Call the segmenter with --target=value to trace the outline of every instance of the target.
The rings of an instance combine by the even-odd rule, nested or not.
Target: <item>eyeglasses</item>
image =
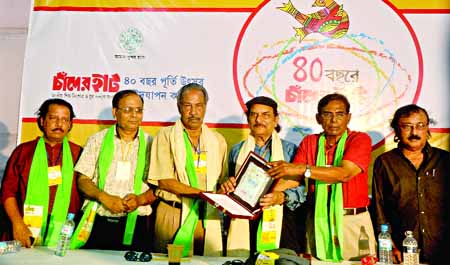
[[[337,113],[329,112],[321,112],[319,115],[325,120],[330,120],[334,117],[337,120],[342,120],[346,117],[348,113],[342,112],[335,112]]]
[[[428,126],[428,124],[426,123],[420,122],[415,124],[408,123],[402,124],[401,123],[399,127],[403,130],[409,132],[413,130],[413,129],[421,131],[427,128]]]
[[[152,256],[151,253],[147,252],[142,252],[139,256],[138,252],[133,251],[129,251],[125,253],[124,258],[128,261],[133,261],[148,262],[152,260]]]
[[[133,113],[137,113],[139,114],[143,113],[143,108],[139,107],[126,107],[122,108],[118,107],[117,109],[122,111],[123,113],[128,114],[129,114],[133,112]]]

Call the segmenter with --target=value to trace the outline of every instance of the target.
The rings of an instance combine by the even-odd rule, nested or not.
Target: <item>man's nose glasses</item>
[[[129,251],[125,253],[124,258],[128,261],[133,261],[148,262],[152,260],[152,256],[150,252],[143,252],[140,254],[137,252],[133,251]]]

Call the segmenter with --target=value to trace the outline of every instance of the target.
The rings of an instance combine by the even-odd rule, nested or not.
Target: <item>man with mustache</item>
[[[283,160],[288,162],[292,162],[297,148],[296,144],[281,139],[278,133],[281,129],[278,123],[279,119],[277,104],[273,99],[264,96],[260,96],[249,100],[246,104],[246,115],[250,131],[247,139],[233,146],[229,155],[229,178],[226,182],[222,184],[222,190],[227,193],[234,191],[236,183],[235,175],[238,171],[250,151],[253,151],[268,161],[274,161]],[[285,194],[282,192],[289,188],[295,187],[299,184],[294,181],[281,179],[274,187],[274,192],[266,195],[260,200],[260,205],[267,208],[263,211],[269,211],[275,214],[276,220],[276,236],[275,240],[267,241],[263,240],[263,234],[269,232],[264,229],[267,225],[262,224],[261,228],[257,228],[262,220],[250,221],[250,228],[248,221],[240,219],[234,219],[231,221],[228,239],[229,244],[234,241],[241,243],[240,245],[234,244],[247,252],[249,248],[251,253],[281,247],[292,249],[298,253],[304,253],[304,225],[299,225],[304,219],[302,206],[292,211],[283,206]],[[238,251],[227,247],[228,255],[239,255]],[[243,235],[250,235],[250,242],[248,236]]]
[[[369,203],[368,188],[368,169],[370,161],[371,147],[371,138],[365,133],[351,130],[347,127],[351,119],[350,104],[346,96],[336,93],[325,95],[319,100],[316,117],[317,122],[322,126],[323,132],[306,136],[300,144],[293,162],[276,161],[269,163],[273,167],[267,171],[274,179],[282,177],[299,181],[306,180],[308,188],[306,203],[308,210],[308,217],[306,222],[307,242],[310,253],[321,260],[337,262],[339,261],[360,259],[358,240],[364,229],[368,235],[370,253],[375,255],[375,238],[368,208]],[[293,200],[301,203],[300,196],[288,196],[287,201]],[[297,194],[301,195],[301,189]]]
[[[15,239],[19,241],[23,247],[30,247],[33,243],[54,247],[58,240],[62,225],[66,219],[68,213],[77,214],[81,205],[74,174],[73,165],[77,160],[81,151],[81,146],[68,141],[67,136],[72,127],[72,121],[75,115],[71,104],[64,100],[57,98],[45,100],[37,112],[37,125],[44,135],[38,137],[34,140],[20,144],[12,153],[8,161],[3,180],[1,191],[1,202],[12,225],[12,234],[3,235],[1,240]]]
[[[93,135],[89,138],[75,169],[79,173],[78,184],[80,190],[86,198],[83,207],[83,216],[73,235],[71,244],[71,248],[80,248],[120,250],[129,250],[150,251],[151,241],[151,229],[149,216],[152,212],[151,203],[156,199],[145,181],[148,167],[150,146],[152,138],[140,128],[144,113],[144,102],[141,96],[132,90],[122,90],[115,94],[112,101],[112,115],[116,120],[116,124]]]
[[[205,191],[216,191],[220,179],[224,178],[227,173],[226,161],[227,147],[225,140],[222,135],[209,129],[203,122],[208,100],[208,93],[202,85],[195,83],[191,83],[184,86],[179,90],[177,98],[177,105],[181,118],[172,126],[161,128],[154,140],[152,151],[148,182],[159,187],[154,192],[159,198],[159,203],[156,209],[154,251],[167,253],[166,245],[172,243],[185,246],[183,256],[192,255],[192,248],[195,255],[213,255],[217,256],[221,254],[221,231],[219,214],[217,210],[199,198],[199,193]]]
[[[429,129],[430,120],[426,110],[414,104],[410,104],[397,109],[390,124],[395,133],[394,141],[398,143],[398,147],[381,155],[376,158],[373,170],[373,183],[372,188],[374,227],[379,233],[381,224],[389,223],[391,227],[391,234],[393,242],[393,259],[396,264],[402,262],[402,242],[405,237],[405,231],[409,230],[413,232],[415,238],[418,242],[420,251],[420,262],[435,264],[448,264],[448,254],[443,251],[446,249],[448,253],[450,217],[450,153],[432,146],[427,142],[431,135]]]

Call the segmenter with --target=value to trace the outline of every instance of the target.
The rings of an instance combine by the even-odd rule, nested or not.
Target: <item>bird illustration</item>
[[[349,26],[349,18],[342,5],[337,4],[334,0],[315,0],[312,6],[315,7],[324,7],[324,8],[316,12],[309,14],[304,14],[295,8],[291,1],[289,0],[288,3],[283,3],[283,6],[277,8],[293,16],[304,27],[294,28],[296,34],[299,38],[300,43],[308,34],[315,33],[319,33],[330,38],[341,38],[347,33]]]

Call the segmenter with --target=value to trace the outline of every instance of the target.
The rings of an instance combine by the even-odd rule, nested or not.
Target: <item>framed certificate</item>
[[[229,194],[202,193],[201,196],[213,205],[231,216],[235,218],[255,219],[261,208],[259,205],[260,198],[270,190],[274,180],[265,172],[270,168],[265,160],[253,152],[250,152],[236,176],[237,180],[235,191]]]

